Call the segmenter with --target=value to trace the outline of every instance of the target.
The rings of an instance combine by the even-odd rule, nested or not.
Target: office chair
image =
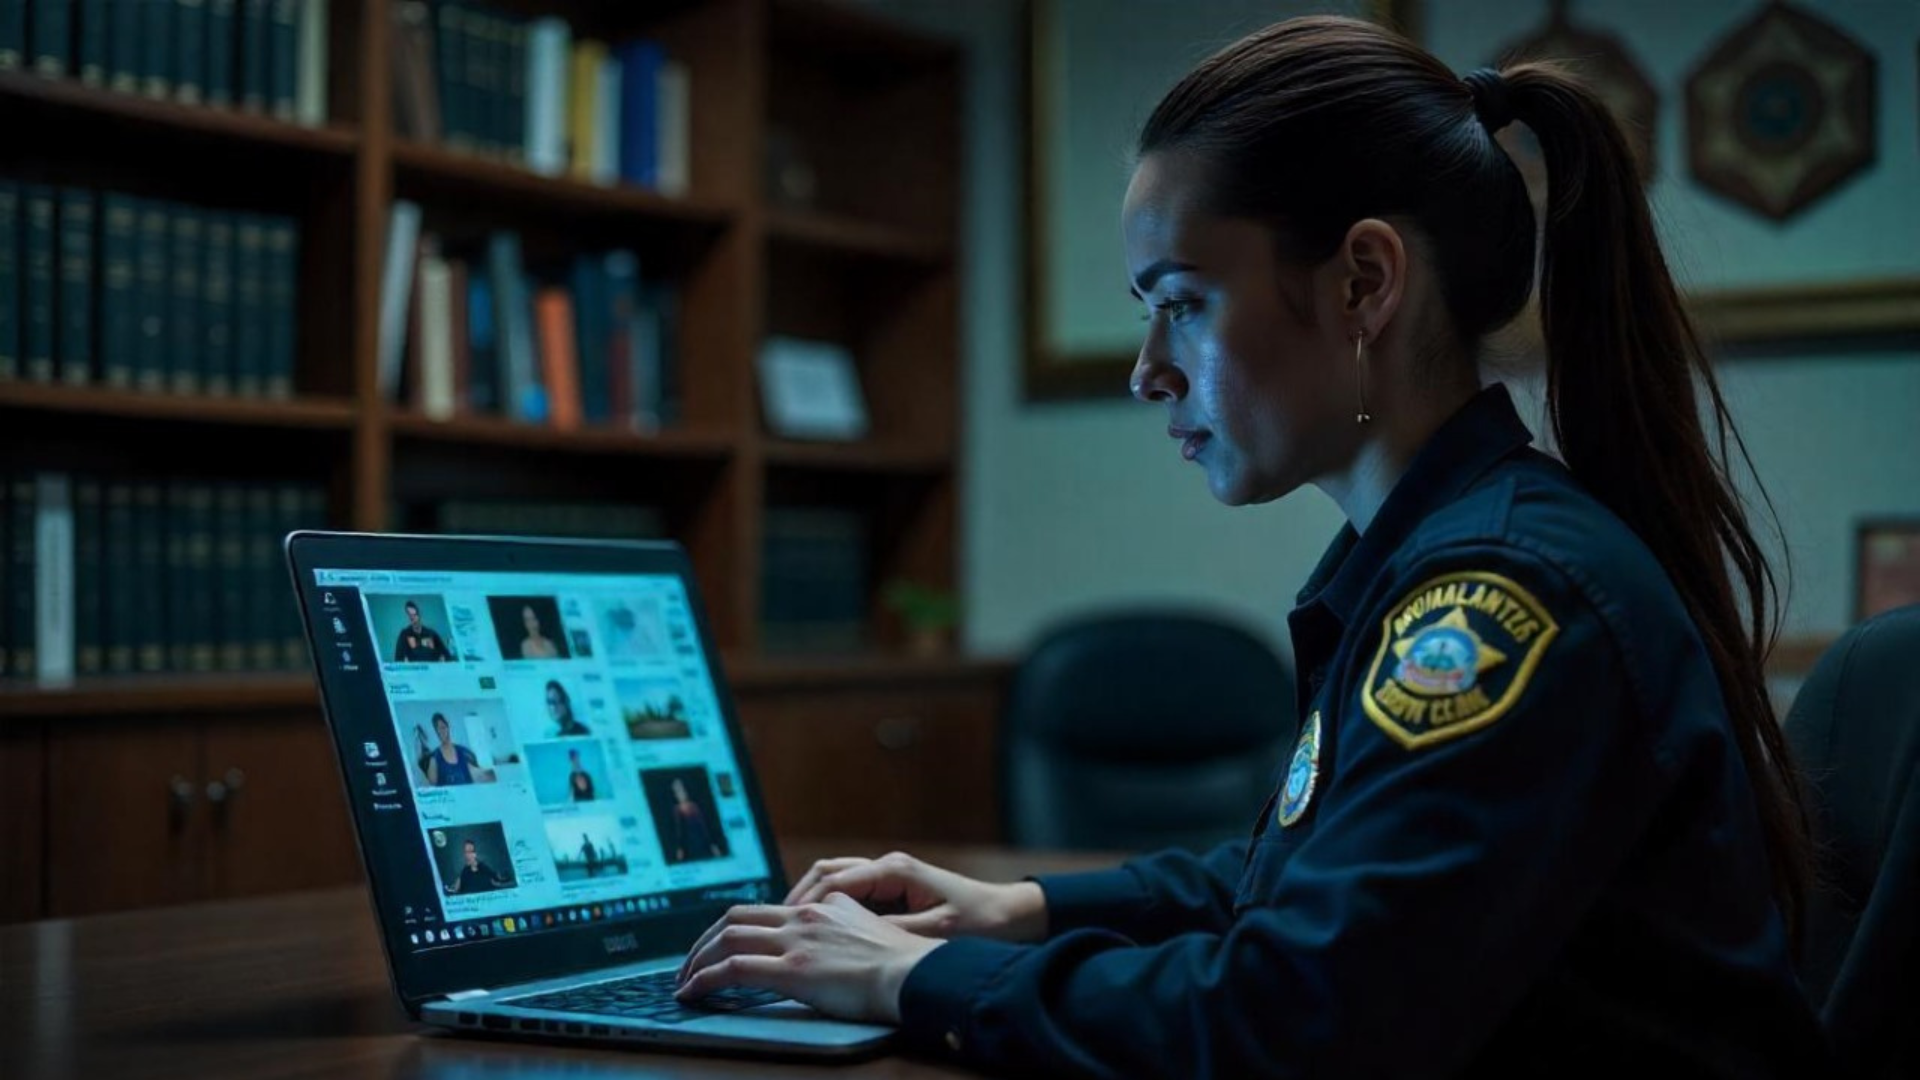
[[[1842,1078],[1920,1077],[1920,913],[1920,684],[1915,683],[1914,662],[1920,655],[1920,604],[1884,613],[1853,628],[1827,651],[1796,696],[1785,730],[1807,781],[1812,806],[1819,886],[1810,898],[1802,979],[1843,1065]]]
[[[1200,850],[1245,833],[1275,784],[1277,766],[1296,728],[1292,672],[1279,656],[1245,629],[1206,615],[1168,611],[1134,611],[1097,615],[1059,626],[1041,636],[1014,674],[1003,716],[1000,745],[1002,818],[1010,841],[1020,847],[1142,851],[1174,846]]]

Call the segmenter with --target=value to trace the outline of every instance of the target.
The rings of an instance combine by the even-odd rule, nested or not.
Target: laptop
[[[779,902],[788,886],[683,549],[671,542],[608,542],[297,532],[285,545],[394,988],[410,1015],[430,1025],[494,1035],[822,1057],[870,1054],[891,1039],[892,1028],[827,1019],[791,999],[736,988],[687,1008],[672,998],[677,967],[700,933],[735,903]]]

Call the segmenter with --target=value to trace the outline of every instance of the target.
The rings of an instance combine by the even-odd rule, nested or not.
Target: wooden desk
[[[802,1066],[755,1060],[498,1041],[451,1035],[410,1023],[392,995],[366,897],[356,888],[0,927],[0,1075],[15,1080],[76,1077],[155,1078],[283,1077],[432,1078],[439,1080],[646,1077],[829,1076],[866,1079],[972,1075],[924,1061],[889,1056],[850,1066]],[[989,880],[1012,880],[1028,873],[1110,866],[1113,856],[1024,854],[989,848],[935,847],[916,852],[931,861]],[[784,852],[794,872],[821,856],[863,852],[862,845],[794,843]]]

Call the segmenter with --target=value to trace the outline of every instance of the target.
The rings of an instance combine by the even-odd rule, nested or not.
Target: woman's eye
[[[1163,301],[1157,305],[1157,309],[1167,315],[1170,320],[1177,322],[1182,321],[1196,313],[1199,308],[1199,302],[1190,298],[1175,297]]]

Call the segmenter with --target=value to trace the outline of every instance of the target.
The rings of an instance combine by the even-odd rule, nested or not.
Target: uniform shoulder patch
[[[1416,750],[1489,726],[1510,710],[1520,697],[1560,627],[1533,595],[1507,577],[1489,572],[1465,571],[1434,576],[1407,593],[1383,619],[1380,642],[1362,689],[1362,706],[1372,721],[1403,747]]]

